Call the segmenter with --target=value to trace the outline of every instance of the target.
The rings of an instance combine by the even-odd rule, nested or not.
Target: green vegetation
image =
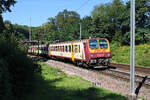
[[[64,10],[59,12],[55,17],[52,17],[48,18],[47,22],[42,25],[38,27],[32,27],[32,40],[34,40],[38,38],[37,32],[38,33],[39,31],[39,38],[41,43],[45,43],[55,41],[68,41],[77,40],[79,39],[80,27],[80,22],[82,25],[82,39],[86,39],[90,37],[103,37],[107,38],[112,42],[116,42],[122,45],[129,45],[130,41],[130,0],[125,2],[121,0],[114,0],[110,3],[97,5],[94,9],[91,14],[91,16],[86,16],[80,19],[80,15],[75,11],[69,11],[65,9]],[[136,44],[142,44],[149,43],[150,41],[150,6],[149,0],[136,0],[136,34],[135,38]],[[19,35],[20,38],[27,39],[29,38],[28,30],[29,26],[25,26],[17,25],[16,24],[11,26],[14,27],[10,30],[17,36]],[[7,24],[8,23],[2,23],[0,27],[0,29],[4,27],[8,29]],[[2,16],[0,16],[0,23],[2,20]]]
[[[121,0],[114,0],[110,3],[106,4],[101,4],[95,7],[96,8],[92,11],[91,16],[85,16],[84,18],[80,18],[80,16],[77,12],[73,11],[64,10],[60,12],[55,16],[57,17],[52,17],[48,18],[48,21],[41,26],[35,29],[33,29],[34,31],[33,35],[33,39],[37,39],[37,32],[40,31],[40,41],[45,42],[49,42],[58,40],[61,41],[66,41],[75,40],[79,39],[79,35],[80,31],[79,32],[80,26],[80,22],[82,25],[82,39],[86,39],[90,37],[104,37],[108,38],[111,42],[116,42],[121,44],[122,45],[129,45],[130,41],[130,1],[127,1],[126,3]],[[136,39],[136,44],[146,43],[150,42],[150,15],[150,7],[149,0],[136,0],[136,36],[135,41]]]
[[[29,26],[24,26],[13,24],[9,21],[3,21],[2,14],[7,11],[11,11],[10,7],[16,3],[16,0],[1,0],[0,3],[0,100],[19,100],[23,97],[26,97],[27,100],[41,100],[57,99],[61,100],[65,99],[69,99],[77,100],[75,99],[84,100],[82,99],[91,100],[95,100],[99,99],[106,100],[126,100],[125,97],[107,90],[101,89],[94,87],[88,82],[78,77],[74,76],[68,76],[63,73],[57,69],[54,69],[43,64],[42,63],[43,69],[42,76],[36,71],[40,72],[40,66],[38,65],[31,59],[27,57],[25,46],[19,43],[21,41],[29,38],[28,30]],[[37,32],[40,32],[39,37],[41,42],[44,43],[53,41],[57,40],[62,41],[76,40],[79,39],[79,23],[82,23],[82,39],[90,37],[105,37],[116,44],[112,44],[112,49],[113,61],[119,63],[129,63],[129,46],[118,47],[116,46],[124,45],[128,45],[130,38],[129,30],[130,8],[130,0],[125,4],[120,0],[113,0],[113,2],[108,4],[101,4],[95,7],[91,15],[92,16],[87,16],[81,19],[79,14],[77,12],[73,11],[64,10],[60,12],[54,17],[48,18],[48,22],[39,27],[32,27],[32,39],[37,39]],[[136,44],[146,43],[150,42],[150,11],[149,0],[136,0]],[[150,45],[146,44],[144,45],[140,45],[136,47],[136,65],[150,66]],[[30,96],[26,96],[28,92]],[[32,95],[30,93],[34,90]]]
[[[121,46],[117,44],[113,44],[111,45],[112,55],[112,62],[120,64],[130,64],[130,46]],[[136,45],[135,50],[135,65],[144,66],[150,67],[150,44],[143,44],[145,45],[141,44],[143,45]]]
[[[41,67],[37,65],[36,62],[32,61],[32,59],[28,57],[25,49],[21,44],[19,44],[14,36],[9,37],[5,38],[5,36],[1,35],[0,34],[1,39],[0,37],[0,100],[20,100],[20,96],[21,97],[31,91],[33,91],[32,90],[34,86],[34,78],[33,76],[37,69]]]
[[[75,76],[68,76],[58,69],[56,68],[54,68],[43,63],[41,63],[42,67],[42,74],[35,74],[36,80],[36,84],[34,84],[36,87],[33,93],[24,99],[25,100],[128,100],[128,99],[121,95],[107,90],[92,86],[90,82],[87,81],[82,79],[82,78]]]
[[[11,12],[10,6],[11,7],[12,5],[13,7],[16,2],[16,0],[0,0],[0,34],[4,29],[4,25],[3,21],[2,14],[3,13],[7,11]]]

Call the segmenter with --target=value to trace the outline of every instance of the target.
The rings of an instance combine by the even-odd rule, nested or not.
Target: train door
[[[71,43],[72,49],[72,61],[76,60],[74,58],[74,45],[75,44]]]
[[[49,45],[48,50],[48,55],[50,58],[51,54],[51,47]]]

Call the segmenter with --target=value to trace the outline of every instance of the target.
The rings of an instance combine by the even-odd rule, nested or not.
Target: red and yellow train
[[[43,45],[39,45],[39,48],[38,45],[31,45],[28,51],[30,53],[34,54],[47,55],[52,58],[57,58],[66,59],[70,60],[74,62],[78,65],[83,65],[87,67],[97,66],[102,65],[108,66],[110,62],[111,54],[109,41],[105,38],[90,38],[92,39],[87,39],[74,41],[62,42],[56,43],[52,43]]]

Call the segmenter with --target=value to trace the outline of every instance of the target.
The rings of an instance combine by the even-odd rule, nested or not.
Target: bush
[[[17,99],[19,100],[19,98],[33,89],[34,80],[33,76],[35,71],[37,67],[35,66],[37,65],[36,62],[32,61],[32,59],[30,59],[21,47],[14,37],[8,38],[1,37],[0,40],[0,90],[2,90],[0,93],[1,97],[2,95],[2,99],[0,97],[0,100],[6,100],[4,99],[6,98],[8,99],[8,96],[12,96],[12,98],[8,100],[14,99],[16,100]]]
[[[6,61],[2,59],[0,59],[0,100],[6,100],[7,99],[11,100],[12,98],[11,99],[12,95],[12,91],[11,93],[12,87],[10,81],[10,76],[8,70],[8,65]]]
[[[112,62],[120,64],[130,64],[130,46],[120,46],[116,44],[112,44],[111,46],[112,58]],[[135,65],[140,66],[145,66],[150,67],[150,58],[149,60],[150,56],[150,44],[142,44],[140,45],[136,45],[135,48]]]

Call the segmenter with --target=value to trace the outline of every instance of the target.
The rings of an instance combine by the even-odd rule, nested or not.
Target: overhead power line
[[[81,8],[87,4],[90,0],[88,0],[84,2],[80,7],[75,10],[76,11],[80,10]]]

